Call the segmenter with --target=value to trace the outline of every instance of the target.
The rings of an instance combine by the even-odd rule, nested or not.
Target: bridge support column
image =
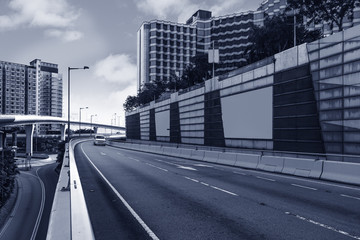
[[[6,133],[1,131],[0,132],[0,149],[2,152],[5,148],[6,142]]]
[[[61,137],[61,141],[65,141],[65,124],[61,124],[60,127]]]
[[[98,127],[94,127],[94,133],[97,134]]]
[[[30,167],[31,169],[31,157],[33,153],[33,141],[34,125],[32,124],[30,125],[25,125],[26,139],[26,156],[25,165],[25,169],[29,170]]]

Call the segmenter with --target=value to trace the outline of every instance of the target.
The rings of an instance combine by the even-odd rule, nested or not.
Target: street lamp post
[[[92,127],[93,129],[92,122],[92,118],[95,116],[97,116],[97,114],[93,115],[92,114],[90,118],[91,120],[91,127],[90,134],[92,137]]]
[[[81,130],[81,110],[86,109],[88,109],[88,107],[80,107],[79,110],[79,136],[80,138]]]
[[[70,74],[71,70],[85,69],[89,69],[89,67],[87,66],[82,67],[84,68],[74,68],[68,67],[68,144],[70,140]]]

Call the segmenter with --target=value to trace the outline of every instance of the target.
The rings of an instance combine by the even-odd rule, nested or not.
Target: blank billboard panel
[[[252,139],[272,139],[273,101],[273,92],[272,87],[269,87],[221,98],[221,102],[223,125],[225,138]]]
[[[170,135],[170,110],[168,110],[164,111],[155,113],[156,131],[156,136],[164,136],[169,137]]]

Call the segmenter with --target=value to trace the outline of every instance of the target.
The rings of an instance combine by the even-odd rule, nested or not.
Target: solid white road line
[[[293,186],[302,188],[316,191],[318,189],[314,188],[305,186],[296,184],[290,184]]]
[[[269,181],[275,182],[276,180],[268,178],[257,176],[256,177],[256,178],[264,180]]]
[[[348,195],[342,194],[340,196],[353,199],[360,200],[360,198]]]
[[[115,188],[101,172],[90,159],[86,153],[84,151],[81,144],[82,153],[83,152],[85,156],[91,164],[99,174],[110,187],[113,191],[126,207],[134,217],[148,234],[153,240],[159,240],[159,239],[155,234],[140,217],[127,202]]]
[[[36,235],[39,227],[43,212],[44,208],[45,200],[45,189],[44,184],[40,177],[39,176],[38,171],[42,168],[40,168],[36,170],[36,174],[37,178],[39,181],[41,186],[42,192],[42,196],[40,209],[38,215],[35,226],[34,227],[32,235],[30,239],[33,240],[36,238]]]
[[[320,223],[310,219],[308,219],[304,217],[289,212],[285,212],[285,214],[289,215],[294,216],[299,219],[313,224],[324,228],[338,233],[354,239],[360,240],[360,238],[359,236],[355,236],[348,233],[344,231],[336,229],[336,228],[329,226],[325,224]]]

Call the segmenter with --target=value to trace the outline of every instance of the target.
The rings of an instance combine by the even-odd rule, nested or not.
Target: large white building
[[[56,64],[44,62],[39,59],[35,59],[27,65],[4,61],[0,61],[0,110],[1,114],[16,114],[49,116],[62,117],[63,86],[62,75],[58,73],[58,65]],[[36,134],[43,134],[50,130],[59,130],[59,125],[42,125],[36,128]]]

